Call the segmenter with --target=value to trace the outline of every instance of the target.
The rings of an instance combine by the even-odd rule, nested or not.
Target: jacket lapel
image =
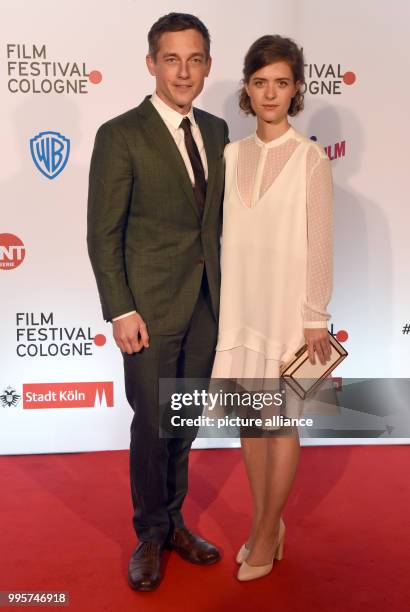
[[[145,130],[147,135],[153,142],[166,163],[171,169],[173,173],[180,182],[183,189],[198,218],[200,217],[191,182],[184,162],[173,138],[164,122],[152,104],[149,100],[148,95],[138,109],[139,114],[143,116],[145,120],[142,125]],[[207,156],[208,158],[208,152],[206,148]]]

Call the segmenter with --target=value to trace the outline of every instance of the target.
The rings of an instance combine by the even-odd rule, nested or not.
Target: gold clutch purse
[[[308,357],[308,349],[306,344],[301,347],[290,361],[281,365],[280,371],[280,375],[293,390],[304,400],[313,393],[339,364],[345,359],[348,354],[342,345],[328,331],[330,342],[331,353],[330,358],[323,366],[315,353],[315,364],[311,364]]]

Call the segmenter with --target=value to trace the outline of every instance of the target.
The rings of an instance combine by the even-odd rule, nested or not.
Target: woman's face
[[[252,108],[258,118],[268,123],[280,124],[286,118],[291,101],[297,92],[297,83],[294,82],[292,71],[288,64],[283,61],[278,61],[262,68],[253,73],[245,86],[247,93],[250,98]]]

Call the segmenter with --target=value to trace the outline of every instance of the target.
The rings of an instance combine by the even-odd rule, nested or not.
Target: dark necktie
[[[206,194],[206,187],[207,187],[204,170],[199,152],[191,131],[191,124],[189,118],[185,116],[180,125],[184,132],[184,141],[191,164],[194,176],[195,183],[193,188],[196,201],[201,215],[202,215],[204,209]]]

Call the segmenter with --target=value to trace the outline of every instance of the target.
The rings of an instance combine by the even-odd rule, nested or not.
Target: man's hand
[[[330,358],[331,352],[329,336],[326,328],[305,328],[304,331],[305,338],[308,348],[309,362],[314,365],[316,363],[315,356],[316,352],[320,361],[323,366]]]
[[[112,322],[114,339],[117,345],[123,353],[134,354],[132,353],[139,352],[144,347],[149,348],[149,338],[146,326],[141,316],[137,313],[133,313],[125,317]]]

